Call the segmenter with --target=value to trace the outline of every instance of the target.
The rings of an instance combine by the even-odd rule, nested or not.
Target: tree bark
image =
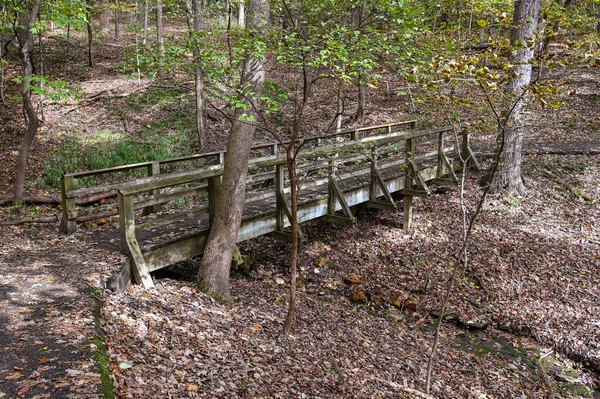
[[[341,131],[343,114],[344,109],[343,96],[343,90],[344,84],[342,79],[339,79],[338,84],[338,88],[336,97],[337,97],[336,120],[336,132],[337,132]]]
[[[509,196],[516,195],[522,195],[526,192],[521,172],[522,154],[522,148],[525,129],[525,105],[528,99],[527,90],[531,80],[532,68],[531,61],[534,55],[534,45],[530,43],[535,37],[535,31],[538,25],[540,6],[540,0],[517,0],[514,4],[514,11],[513,24],[511,32],[511,45],[516,48],[511,55],[511,64],[515,65],[512,76],[505,90],[506,104],[504,130],[504,135],[499,135],[500,139],[505,141],[500,154],[500,167],[492,183],[494,190],[507,189]],[[501,143],[497,143],[499,149]]]
[[[359,77],[358,88],[358,103],[356,119],[357,124],[361,125],[364,121],[364,113],[366,101],[365,93],[366,89],[365,85],[363,81],[364,75],[361,74]]]
[[[102,9],[101,8],[100,18],[101,30],[103,33],[107,33],[110,29],[110,10],[108,0],[103,0],[101,5]]]
[[[288,310],[283,328],[283,333],[286,337],[290,334],[292,325],[295,319],[296,311],[296,298],[298,246],[299,224],[297,212],[298,211],[297,188],[296,164],[295,160],[299,149],[296,145],[304,124],[305,111],[310,97],[312,83],[305,65],[302,69],[302,99],[296,113],[296,118],[293,125],[292,136],[289,144],[285,147],[286,153],[288,174],[290,182],[291,202],[291,223],[292,243],[290,257],[290,271],[291,275],[290,288],[290,300]]]
[[[119,41],[120,40],[119,21],[119,0],[115,0],[114,20],[114,27],[115,41]]]
[[[245,191],[248,162],[255,128],[252,124],[240,120],[244,112],[241,108],[237,108],[228,141],[220,197],[216,207],[216,212],[197,277],[197,282],[199,289],[218,299],[228,301],[231,297],[229,287],[229,274],[232,256],[240,227],[245,197]],[[246,105],[246,111],[247,115],[253,115],[257,99],[263,88],[265,75],[265,58],[247,52],[243,66],[240,86],[247,92],[253,93],[253,97],[246,96],[241,99]],[[248,20],[248,28],[256,35],[262,35],[266,34],[269,6],[268,0],[252,0],[249,5]]]
[[[163,24],[163,0],[156,0],[156,15],[157,37],[157,43],[159,55],[158,71],[158,75],[159,79],[162,79],[164,74],[162,67],[162,65],[164,54]]]
[[[29,11],[28,15],[22,15],[19,19],[19,24],[15,27],[15,31],[19,44],[23,69],[22,97],[23,101],[23,108],[26,119],[26,131],[21,144],[17,161],[17,166],[14,199],[15,203],[19,202],[23,194],[26,171],[31,144],[37,132],[39,121],[32,102],[31,93],[31,84],[30,79],[33,73],[33,66],[31,56],[34,38],[29,25],[38,18],[41,0],[34,0]]]
[[[4,88],[5,76],[3,60],[3,58],[4,34],[0,34],[0,100],[4,106],[5,103],[6,105],[4,94]]]
[[[91,23],[91,19],[93,7],[93,0],[88,0],[88,12],[86,26],[87,30],[88,42],[88,66],[94,67],[95,63],[94,64],[93,49],[93,32]]]
[[[246,12],[245,11],[245,0],[239,0],[238,7],[238,27],[242,27],[241,28],[245,27]]]
[[[195,72],[196,121],[196,126],[200,151],[200,153],[205,146],[206,142],[206,136],[204,116],[203,77],[202,70],[196,67]],[[202,0],[192,0],[194,4],[194,14],[193,18],[194,30],[197,35],[204,27],[202,4]],[[196,37],[195,57],[197,60],[200,56],[200,42],[199,37]]]
[[[144,14],[143,18],[142,37],[142,44],[144,47],[143,51],[145,52],[145,48],[147,41],[148,22],[148,18],[149,10],[148,0],[144,0]]]

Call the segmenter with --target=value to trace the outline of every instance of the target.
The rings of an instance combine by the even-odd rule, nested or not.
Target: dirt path
[[[69,237],[60,236],[55,225],[31,225],[22,227],[3,227],[0,231],[0,273],[3,277],[0,286],[0,397],[14,398],[20,392],[27,397],[46,398],[99,398],[100,373],[91,355],[96,349],[92,341],[96,332],[93,311],[96,306],[90,287],[97,287],[102,272],[112,269],[115,259],[115,255],[81,242],[82,235]]]

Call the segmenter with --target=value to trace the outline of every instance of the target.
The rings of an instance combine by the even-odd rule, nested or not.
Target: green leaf
[[[126,370],[124,369],[129,369],[133,367],[134,366],[130,363],[126,362],[121,362],[119,365],[120,368]]]

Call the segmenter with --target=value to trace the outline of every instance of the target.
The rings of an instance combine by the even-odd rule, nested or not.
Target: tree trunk
[[[163,0],[156,0],[156,15],[157,37],[157,43],[159,55],[158,71],[158,75],[159,79],[162,79],[164,73],[162,68],[162,64],[164,55],[164,50],[163,27]]]
[[[196,126],[200,151],[205,147],[206,141],[206,136],[204,116],[203,79],[202,69],[196,67],[195,72],[195,86],[196,108]],[[202,0],[192,0],[194,4],[194,14],[193,18],[194,26],[194,31],[198,34],[204,28],[203,24],[202,5]],[[200,45],[200,39],[196,36],[196,52],[195,57],[199,59],[201,50]]]
[[[38,39],[39,55],[38,59],[39,69],[39,75],[43,77],[45,73],[44,66],[44,51],[42,33],[43,33],[42,29],[38,29]],[[38,97],[39,122],[44,123],[45,122],[44,105],[44,97],[42,93],[44,92],[44,83],[42,80],[39,84],[41,92]],[[41,23],[41,21],[38,16],[38,22]],[[67,37],[68,40],[68,34]]]
[[[142,44],[144,47],[143,51],[145,52],[145,48],[147,41],[148,20],[149,9],[148,0],[145,0],[144,5],[143,27],[142,30]]]
[[[358,89],[358,103],[356,121],[360,126],[364,121],[365,97],[365,91],[366,89],[364,81],[364,77],[362,74],[359,76]]]
[[[23,15],[20,19],[19,23],[15,30],[21,52],[21,59],[23,67],[23,73],[22,94],[24,114],[26,115],[26,131],[22,141],[17,162],[16,180],[15,184],[14,199],[15,203],[19,202],[23,194],[26,170],[31,144],[37,132],[39,121],[32,102],[31,95],[31,84],[30,79],[33,73],[33,66],[31,56],[33,48],[33,35],[30,30],[30,24],[37,19],[41,0],[34,0],[28,15]]]
[[[199,289],[218,299],[225,300],[230,300],[229,277],[232,255],[235,247],[243,210],[248,162],[255,128],[253,125],[240,120],[244,112],[241,108],[237,108],[228,141],[220,196],[201,264],[198,272],[197,281]],[[253,98],[245,97],[241,100],[246,104],[246,111],[247,115],[253,115],[257,99],[263,89],[265,74],[265,58],[247,52],[243,67],[240,86],[246,88],[245,92],[253,92]],[[250,0],[249,9],[248,27],[259,35],[266,35],[269,6],[268,0]]]
[[[114,20],[115,37],[115,41],[119,41],[120,40],[119,21],[119,15],[120,17],[119,10],[119,1],[115,0]]]
[[[514,11],[513,26],[511,32],[511,45],[514,46],[519,41],[524,46],[512,52],[510,63],[515,65],[513,73],[505,90],[507,100],[505,113],[504,134],[504,143],[500,157],[500,167],[492,183],[495,190],[507,188],[509,196],[514,195],[523,195],[525,191],[521,170],[522,154],[522,147],[524,135],[525,115],[524,109],[528,97],[527,92],[531,79],[532,67],[531,63],[534,53],[534,45],[527,46],[527,41],[534,39],[534,32],[537,27],[540,8],[540,0],[517,0],[514,4]]]
[[[283,328],[284,335],[289,335],[296,313],[297,264],[298,242],[298,235],[299,225],[297,211],[297,186],[295,170],[295,161],[290,151],[287,151],[287,167],[290,180],[291,202],[291,227],[292,239],[290,259],[290,270],[291,274],[290,287],[290,299],[288,311]],[[297,134],[294,134],[294,138],[292,142],[295,142],[297,138]]]
[[[70,23],[67,23],[66,43],[66,59],[68,60],[70,52],[70,27],[71,27]]]
[[[101,6],[100,20],[101,28],[102,33],[107,33],[110,29],[110,10],[108,0],[103,0]]]
[[[294,121],[292,135],[290,142],[285,148],[286,152],[288,173],[290,181],[291,201],[291,216],[292,244],[290,256],[290,270],[291,274],[290,289],[290,299],[288,311],[283,328],[283,335],[288,336],[295,318],[296,312],[296,281],[297,269],[299,224],[297,212],[297,180],[295,168],[296,164],[295,161],[298,149],[296,143],[303,128],[305,111],[310,96],[312,83],[309,78],[307,69],[303,66],[302,73],[302,100],[296,114],[296,120]]]
[[[186,21],[188,28],[190,32],[194,31],[195,9],[195,0],[187,0],[185,1],[186,7]]]
[[[0,100],[4,106],[6,104],[4,94],[4,88],[5,76],[4,69],[3,56],[4,38],[3,34],[0,34]]]
[[[342,124],[342,120],[344,108],[343,99],[343,90],[344,84],[342,79],[339,79],[338,85],[337,96],[336,94],[337,99],[336,118],[336,132],[342,131],[341,130]]]
[[[246,15],[245,8],[245,0],[239,0],[238,11],[238,27],[245,27],[245,19]]]
[[[88,42],[88,64],[90,67],[94,67],[93,46],[93,32],[91,22],[91,16],[93,8],[93,0],[88,0],[88,9],[86,26],[87,30]]]

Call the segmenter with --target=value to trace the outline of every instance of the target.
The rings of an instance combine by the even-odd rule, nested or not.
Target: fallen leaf
[[[125,362],[121,362],[119,365],[120,368],[123,369],[128,369],[132,367],[133,365],[129,363]]]
[[[27,393],[28,393],[29,389],[29,387],[25,386],[27,387],[22,388],[19,392],[18,390],[18,395],[23,395]]]
[[[189,386],[188,384],[187,391],[195,392],[198,391],[199,387],[198,385],[190,384]]]
[[[37,362],[40,364],[45,364],[49,362],[49,360],[47,358],[43,357]]]
[[[13,380],[18,379],[24,376],[23,375],[23,374],[17,372],[8,376],[4,377],[5,380]]]

